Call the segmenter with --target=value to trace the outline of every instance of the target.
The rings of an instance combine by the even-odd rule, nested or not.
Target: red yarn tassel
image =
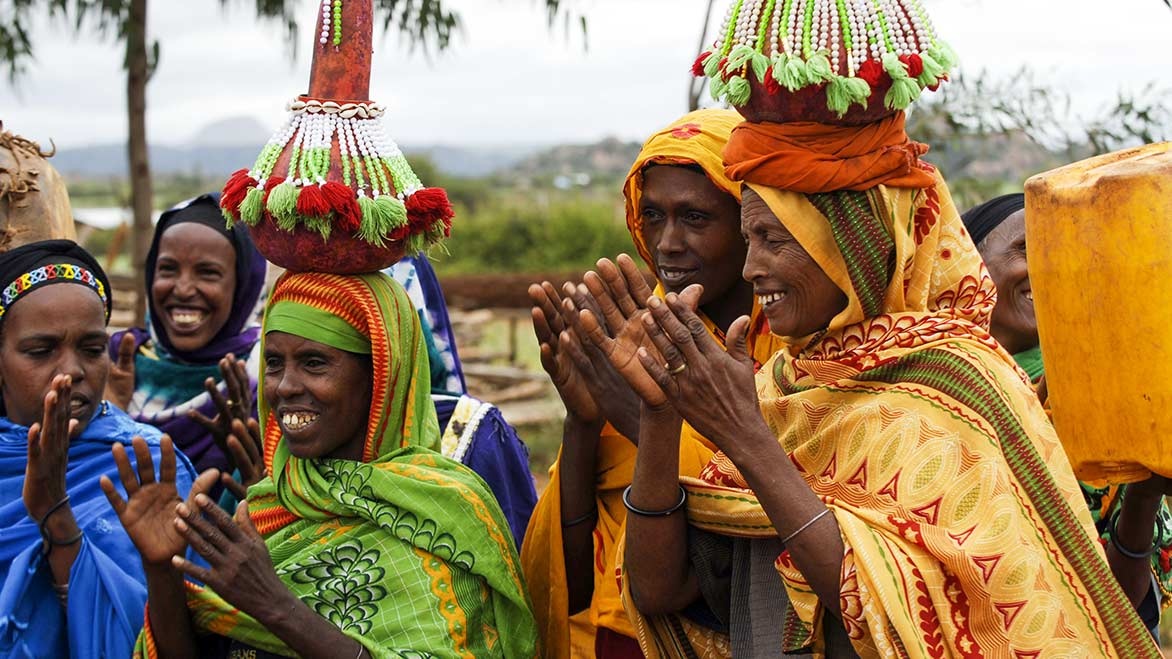
[[[704,77],[705,75],[704,64],[708,57],[713,54],[709,52],[705,52],[700,54],[693,64],[691,71],[694,77]]]
[[[222,190],[220,204],[222,209],[232,214],[234,218],[239,219],[239,208],[249,189],[256,186],[257,182],[249,176],[247,169],[240,169],[229,177]]]
[[[445,191],[441,188],[423,188],[408,197],[405,203],[407,210],[410,228],[413,233],[426,230],[437,221],[448,221],[455,215]]]
[[[327,203],[333,210],[335,214],[335,224],[340,228],[353,232],[358,230],[361,225],[361,210],[357,202],[355,192],[347,186],[339,182],[329,181],[321,186],[321,193]]]
[[[304,217],[325,218],[329,216],[331,209],[318,185],[310,185],[302,188],[299,192],[296,208],[299,214]]]
[[[780,84],[777,81],[773,74],[773,68],[771,65],[767,70],[764,81],[764,86],[768,94],[775,95],[781,92],[782,88]]]

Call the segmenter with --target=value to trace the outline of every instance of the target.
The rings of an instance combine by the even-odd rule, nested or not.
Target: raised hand
[[[232,474],[221,474],[221,483],[239,500],[244,500],[247,495],[247,489],[261,480],[266,476],[261,449],[259,423],[254,419],[249,419],[246,425],[238,419],[232,421],[232,431],[227,440],[228,454],[240,472],[239,482]]]
[[[255,429],[253,440],[257,446],[261,444],[258,424],[248,424],[253,406],[253,393],[245,362],[236,358],[230,353],[220,360],[219,365],[227,393],[227,397],[221,392],[212,378],[206,378],[204,386],[217,410],[215,418],[209,418],[196,410],[189,411],[189,417],[207,430],[217,445],[230,458],[234,458],[227,442],[233,433],[233,422],[239,420],[250,432]]]
[[[32,519],[41,521],[51,509],[66,497],[66,477],[70,439],[79,422],[71,418],[72,381],[70,376],[57,374],[51,382],[50,390],[44,398],[43,419],[28,429],[28,457],[22,495],[27,511]]]
[[[743,316],[734,321],[727,333],[727,347],[721,347],[712,337],[695,311],[702,289],[694,284],[679,295],[669,294],[665,300],[649,299],[650,314],[643,320],[646,330],[657,349],[657,355],[641,348],[638,354],[639,362],[664,396],[693,427],[727,453],[735,452],[738,437],[753,435],[743,431],[752,424],[764,423],[757,402],[753,364],[746,347],[749,318]]]
[[[173,567],[206,584],[233,606],[258,618],[289,592],[276,573],[267,546],[249,517],[247,500],[237,507],[235,521],[208,497],[201,494],[192,501],[175,506],[174,513],[178,515],[170,525],[174,532],[180,533],[195,551],[207,561],[209,568],[203,568],[187,560],[177,553],[171,558]]]
[[[131,440],[137,465],[137,475],[122,444],[115,444],[112,449],[113,457],[128,499],[124,501],[108,476],[101,476],[100,486],[146,566],[169,566],[172,556],[183,553],[187,546],[185,537],[174,527],[175,506],[182,502],[176,487],[176,455],[171,439],[164,434],[161,443],[161,456],[158,476],[156,480],[155,466],[146,441],[139,436]],[[218,470],[212,469],[200,475],[193,484],[188,501],[199,494],[207,492],[220,476]]]
[[[105,389],[104,397],[111,403],[125,411],[129,409],[135,388],[135,337],[128,331],[122,337],[119,343],[116,361],[111,365]]]
[[[579,421],[593,423],[602,420],[602,413],[588,386],[583,372],[576,367],[570,353],[574,346],[570,345],[562,346],[562,341],[571,341],[571,337],[565,332],[566,326],[560,310],[562,300],[553,285],[547,281],[529,286],[528,293],[535,306],[530,311],[535,334],[539,343],[541,364],[551,379],[568,412]]]

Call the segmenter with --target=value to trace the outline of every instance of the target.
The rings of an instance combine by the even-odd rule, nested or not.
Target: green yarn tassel
[[[407,225],[408,221],[408,216],[406,207],[404,202],[395,197],[387,195],[383,195],[375,199],[376,206],[382,209],[384,214],[390,221],[389,230],[395,230]]]
[[[394,230],[403,226],[408,222],[405,204],[396,198],[384,195],[376,199],[365,197],[359,197],[358,201],[362,214],[362,218],[358,234],[360,238],[369,243],[380,246],[384,245],[386,236]]]
[[[231,230],[235,224],[237,220],[236,219],[229,210],[225,208],[221,208],[221,213],[225,221],[225,225],[227,229]]]
[[[420,233],[414,233],[407,237],[405,250],[407,255],[411,256],[415,256],[421,253],[426,246],[426,238],[424,234]]]
[[[753,57],[757,53],[750,47],[742,44],[732,49],[728,57],[728,61],[726,67],[726,71],[731,72],[739,72]]]
[[[323,243],[329,239],[332,231],[332,225],[329,219],[318,217],[307,217],[304,221],[305,226],[321,235]]]
[[[903,61],[902,63],[899,59],[897,54],[888,52],[882,56],[882,62],[884,69],[889,75],[893,81],[897,81],[910,78]]]
[[[923,69],[917,80],[922,88],[926,88],[938,83],[946,71],[929,53],[925,52],[920,54]]]
[[[871,89],[868,83],[861,78],[840,76],[836,76],[830,80],[826,90],[828,108],[835,112],[840,117],[844,116],[852,104],[858,104],[865,107],[871,94]]]
[[[254,226],[258,224],[263,217],[264,205],[264,189],[258,186],[250,189],[246,195],[240,206],[240,212],[241,220],[250,226]]]
[[[828,82],[834,79],[835,75],[832,69],[831,63],[825,51],[819,51],[809,58],[805,64],[805,74],[808,81],[813,84]]]
[[[947,44],[942,41],[937,41],[927,52],[943,69],[946,72],[954,67],[958,61],[955,51]]]
[[[269,194],[267,206],[270,214],[275,218],[279,227],[287,231],[291,231],[296,227],[298,220],[296,205],[299,192],[297,188],[288,182],[283,182],[275,187]]]
[[[718,101],[723,100],[724,94],[728,84],[718,77],[715,77],[710,79],[709,89],[711,98]]]
[[[806,76],[806,70],[805,63],[798,57],[791,55],[783,54],[784,62],[778,82],[784,87],[790,91],[796,91],[808,85],[809,82]]]
[[[766,56],[760,53],[754,53],[751,63],[752,70],[759,82],[764,83],[768,74],[768,70],[770,65],[770,59]]]
[[[735,76],[728,82],[727,93],[727,98],[730,103],[735,106],[740,106],[747,103],[751,94],[751,88],[750,84],[746,78],[739,76]]]
[[[718,75],[720,62],[722,58],[718,52],[714,51],[709,53],[708,57],[705,60],[703,66],[705,74],[707,77],[715,79]]]
[[[903,79],[894,80],[892,86],[885,97],[885,104],[888,109],[901,110],[908,108],[915,99],[919,97],[921,90],[917,81],[907,76],[906,71]]]

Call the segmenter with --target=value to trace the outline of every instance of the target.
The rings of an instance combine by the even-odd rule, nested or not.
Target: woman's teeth
[[[784,293],[772,293],[764,295],[758,295],[757,298],[758,304],[763,307],[767,306],[771,303],[779,301],[784,297]]]
[[[180,326],[193,326],[202,323],[205,317],[204,312],[193,310],[172,310],[171,315],[173,323]]]
[[[285,429],[295,431],[303,429],[313,423],[317,419],[318,415],[313,413],[301,412],[296,413],[286,413],[282,415],[281,422]]]

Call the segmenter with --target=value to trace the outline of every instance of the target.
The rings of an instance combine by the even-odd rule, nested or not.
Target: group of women
[[[654,282],[627,255],[603,260],[577,284],[536,283],[529,289],[541,358],[567,409],[561,451],[536,510],[523,447],[496,409],[467,397],[427,261],[406,262],[387,275],[283,274],[265,295],[266,266],[241,225],[226,230],[213,196],[200,197],[162,216],[147,262],[148,326],[107,337],[112,287],[96,261],[72,241],[40,241],[0,254],[0,529],[0,655],[18,657],[755,656],[1159,656],[1151,631],[1168,596],[1171,519],[1163,506],[1166,478],[1101,490],[1077,482],[1048,418],[1018,194],[958,214],[942,179],[907,139],[899,112],[869,128],[878,148],[907,156],[865,163],[786,150],[794,126],[744,123],[730,110],[704,110],[687,115],[648,139],[624,186],[631,237]],[[823,144],[850,142],[855,129],[824,127]]]

